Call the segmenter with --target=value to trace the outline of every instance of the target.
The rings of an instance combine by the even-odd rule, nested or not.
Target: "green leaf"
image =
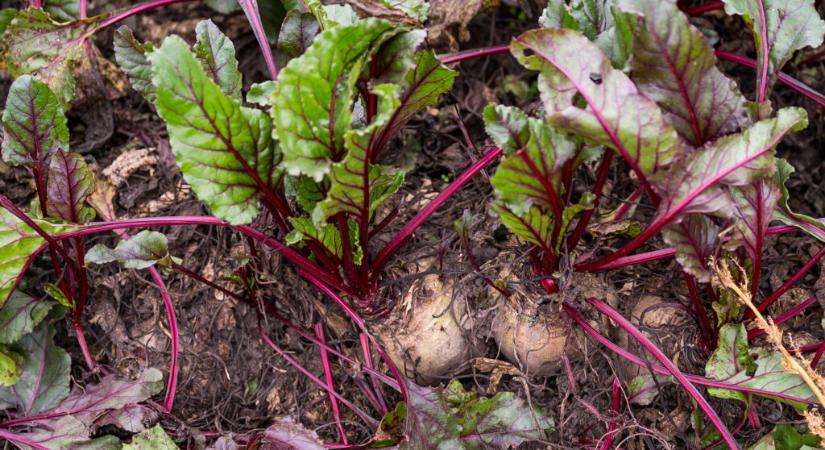
[[[100,16],[61,24],[52,20],[44,10],[36,8],[29,8],[18,12],[6,29],[3,41],[0,45],[0,60],[5,69],[14,77],[28,74],[35,75],[53,90],[64,107],[74,98],[75,82],[71,67],[77,59],[84,56],[82,45],[85,39],[81,39],[105,17]]]
[[[783,355],[777,351],[768,351],[761,349],[749,350],[747,342],[747,332],[743,324],[725,324],[719,331],[719,345],[707,362],[705,370],[707,377],[733,385],[760,389],[806,399],[813,399],[814,395],[799,375],[785,371],[783,364]],[[717,388],[708,388],[709,394],[721,398],[729,398],[747,402],[747,397],[743,392]],[[789,404],[799,411],[804,411],[808,405],[775,397],[768,397]],[[755,361],[752,355],[756,355]]]
[[[655,380],[652,374],[644,373],[633,378],[628,385],[628,401],[633,404],[643,406],[650,405],[659,393],[659,386],[669,382],[671,377],[657,376]]]
[[[664,227],[662,231],[662,235],[665,242],[676,250],[675,257],[684,271],[694,276],[699,282],[706,283],[710,281],[713,274],[707,263],[719,246],[721,228],[715,224],[711,217],[700,214],[688,214],[679,222],[675,222]]]
[[[292,176],[305,174],[320,182],[330,171],[333,163],[342,159],[345,153],[344,138],[351,121],[351,106],[355,93],[355,85],[367,58],[376,44],[394,29],[393,25],[383,20],[367,19],[350,26],[341,26],[330,29],[317,36],[313,44],[302,56],[292,59],[279,75],[272,115],[281,145],[284,150],[284,165]]]
[[[154,50],[154,46],[150,43],[140,43],[135,37],[132,31],[129,27],[124,25],[116,30],[113,37],[113,43],[116,61],[119,66],[128,77],[133,88],[142,95],[145,99],[151,103],[155,103],[156,95],[155,88],[152,84],[151,77],[151,63],[146,56]]]
[[[751,184],[729,190],[733,203],[733,207],[731,211],[733,219],[733,226],[730,240],[725,243],[725,248],[730,251],[742,247],[753,262],[762,257],[763,241],[769,225],[773,218],[774,211],[782,195],[780,188],[772,178],[764,177],[756,180]]]
[[[757,100],[761,102],[765,100],[762,96],[770,92],[783,66],[793,55],[796,50],[809,46],[814,47],[821,45],[825,36],[825,24],[814,6],[814,0],[725,0],[725,13],[741,15],[752,31],[757,55]]]
[[[17,14],[17,10],[10,8],[0,9],[0,36],[2,36],[8,26],[16,15]]]
[[[785,424],[780,424],[775,426],[771,432],[760,438],[758,442],[747,449],[749,450],[799,450],[805,448],[812,449],[821,447],[821,440],[818,436],[808,433],[803,434],[798,432],[793,426]]]
[[[483,110],[483,116],[486,132],[493,140],[496,145],[502,149],[505,155],[509,155],[525,147],[531,136],[530,130],[528,127],[528,116],[520,109],[509,106],[494,104],[490,104]]]
[[[339,213],[346,213],[356,218],[371,219],[376,208],[397,191],[404,179],[404,174],[391,168],[370,163],[368,155],[369,146],[375,132],[385,125],[399,106],[397,87],[390,85],[378,85],[371,92],[379,98],[378,114],[373,118],[372,123],[364,128],[347,131],[345,139],[348,152],[343,161],[333,165],[330,175],[331,183],[325,200],[317,204],[313,213],[313,219],[316,224],[321,224],[327,219]]]
[[[171,263],[166,236],[161,233],[152,231],[142,231],[127,240],[121,240],[113,250],[101,244],[96,245],[86,253],[85,263],[103,264],[117,261],[127,268],[138,269],[145,269],[156,264],[167,265]]]
[[[225,36],[211,20],[205,20],[198,23],[196,27],[196,42],[193,48],[195,55],[202,64],[204,70],[226,95],[241,102],[242,77],[238,69],[238,64],[235,54],[235,49],[231,40]]]
[[[79,2],[76,0],[45,0],[42,4],[43,9],[46,11],[51,18],[59,22],[69,22],[79,18]]]
[[[6,346],[0,344],[0,387],[6,387],[15,385],[19,380],[17,364],[14,357],[6,353],[11,353]],[[0,401],[0,408],[2,406],[3,401]]]
[[[196,193],[212,210],[214,215],[233,224],[249,223],[259,214],[258,199],[262,192],[278,184],[280,176],[276,163],[279,153],[271,135],[271,122],[267,115],[257,109],[242,107],[237,100],[227,96],[207,74],[182,39],[171,35],[148,57],[152,63],[152,79],[157,91],[157,110],[166,122],[172,148],[184,177]]]
[[[11,295],[6,303],[0,309],[0,344],[12,344],[33,331],[48,314],[54,303],[49,302],[42,298],[35,298],[27,295],[17,290]]]
[[[524,214],[518,215],[511,210],[505,203],[496,201],[492,205],[492,209],[499,217],[504,225],[512,232],[522,239],[539,246],[548,254],[552,254],[552,230],[553,222],[551,216],[547,214],[537,207],[533,207]]]
[[[16,287],[23,274],[31,257],[46,241],[34,230],[10,212],[4,208],[0,208],[0,307],[3,306]],[[45,221],[34,219],[35,223],[48,233],[55,235],[62,231],[76,230],[74,226],[51,224]]]
[[[68,297],[56,284],[52,283],[48,283],[44,285],[44,290],[47,294],[50,297],[56,301],[61,305],[69,309],[75,309],[75,304],[74,300]]]
[[[25,335],[18,341],[8,347],[14,352],[21,355],[19,379],[17,383],[10,387],[0,388],[0,398],[7,399],[13,403],[18,412],[24,415],[36,414],[58,405],[69,393],[70,370],[71,360],[67,352],[54,344],[55,329],[46,321],[30,334]]]
[[[622,10],[642,15],[641,25],[636,28],[636,38],[629,67],[631,76],[641,92],[658,104],[679,134],[694,146],[699,147],[722,136],[736,131],[749,122],[745,105],[746,101],[734,81],[728,78],[717,69],[714,51],[700,30],[690,24],[686,16],[681,13],[673,0],[619,0],[619,5]]]
[[[640,176],[648,177],[680,157],[683,152],[676,131],[664,118],[657,105],[638,91],[630,79],[620,71],[614,69],[601,50],[580,33],[564,29],[543,29],[529,31],[516,38],[511,45],[511,50],[522,65],[532,70],[540,71],[538,83],[549,124],[553,126],[586,138],[592,142],[615,149],[633,166],[638,167]],[[580,95],[585,102],[582,108],[573,103],[575,95]]]
[[[287,13],[280,30],[278,41],[278,48],[287,58],[294,58],[303,54],[312,43],[315,37],[320,31],[320,26],[312,14],[295,9]]]
[[[152,428],[142,432],[132,437],[132,442],[123,445],[122,450],[176,450],[179,448],[163,429],[159,424]]]
[[[230,14],[241,9],[237,1],[238,0],[205,0],[205,4],[212,9],[217,12],[221,14]],[[279,1],[276,3],[280,3]]]
[[[423,24],[427,20],[429,11],[429,4],[423,0],[380,0],[380,3],[391,9],[398,10],[410,17]]]
[[[304,217],[290,217],[289,220],[294,229],[286,236],[285,240],[287,244],[292,245],[300,242],[304,240],[311,240],[317,243],[339,259],[343,257],[343,246],[339,229],[332,224],[328,224],[316,225],[310,218]],[[353,254],[353,260],[356,265],[360,265],[363,257],[362,249],[358,246],[353,246],[352,250]],[[350,242],[355,243],[358,236],[357,231],[357,226],[354,221],[349,221],[349,232]]]
[[[564,236],[572,220],[579,214],[587,210],[594,208],[595,195],[590,192],[583,193],[578,202],[564,208],[561,221],[562,221],[559,232],[559,236]],[[558,239],[556,244],[555,253],[559,255],[563,239]]]
[[[542,439],[545,431],[554,426],[553,420],[538,410],[530,407],[522,400],[510,392],[501,392],[491,398],[477,397],[473,392],[466,392],[458,381],[453,380],[445,389],[439,390],[410,385],[405,435],[408,439],[400,443],[399,450],[423,449],[455,449],[514,448],[526,442]]]
[[[51,159],[48,175],[46,211],[50,217],[72,223],[82,224],[91,221],[95,215],[94,209],[86,205],[86,201],[95,189],[94,173],[90,170],[82,156],[76,153],[68,153],[58,149]]]
[[[274,100],[274,94],[277,82],[269,80],[261,83],[253,83],[247,94],[247,102],[259,105],[265,107],[272,107]]]
[[[68,150],[69,133],[66,120],[57,98],[47,85],[28,75],[23,75],[15,80],[10,89],[6,102],[6,108],[2,117],[5,139],[2,144],[2,159],[8,163],[16,165],[23,164],[45,175],[45,170],[39,167],[47,165],[52,154],[59,150]]]
[[[773,218],[782,222],[788,225],[794,226],[825,243],[825,223],[813,217],[792,211],[789,206],[790,196],[789,192],[785,184],[795,170],[793,166],[784,159],[777,159],[777,169],[775,177],[776,183],[781,188],[781,196],[777,206],[774,211]]]

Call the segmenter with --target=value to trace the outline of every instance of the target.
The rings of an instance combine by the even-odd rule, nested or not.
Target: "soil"
[[[503,265],[547,304],[544,310],[572,328],[558,301],[536,292],[525,246],[514,239],[485,209],[492,196],[488,171],[481,173],[437,212],[391,262],[381,282],[381,306],[372,321],[390,313],[420,274],[414,270],[418,261],[438,261],[428,273],[436,273],[466,299],[473,326],[468,330],[472,359],[434,381],[457,378],[481,392],[514,391],[551,415],[557,426],[539,448],[576,448],[596,445],[614,420],[623,434],[622,449],[683,448],[691,444],[689,400],[677,386],[666,384],[653,402],[616,417],[611,411],[613,378],[627,383],[625,362],[589,340],[565,361],[539,376],[524,377],[519,367],[506,361],[491,335],[490,324],[498,306],[483,279],[468,264],[452,223],[466,210],[475,215],[471,250],[486,276],[497,280],[496,268]],[[181,342],[181,364],[176,409],[161,422],[180,442],[194,445],[219,433],[242,433],[266,428],[274,416],[293,416],[325,438],[338,439],[326,393],[270,349],[258,333],[256,309],[173,273],[164,273],[179,318]],[[463,61],[453,89],[438,106],[420,115],[392,145],[397,151],[388,153],[415,165],[398,197],[406,197],[408,207],[371,247],[379,247],[424,204],[440,191],[490,144],[483,131],[481,112],[489,102],[516,104],[530,111],[539,108],[535,98],[522,99],[517,87],[534,79],[507,54]],[[70,113],[70,126],[87,159],[120,178],[114,203],[117,216],[209,214],[205,207],[185,189],[169,148],[164,125],[141,96],[127,88],[109,100]],[[160,296],[145,273],[104,266],[90,268],[95,287],[85,315],[92,354],[108,370],[126,374],[148,366],[169,368],[169,332]],[[359,332],[334,304],[301,278],[277,255],[259,246],[261,266],[248,270],[259,288],[253,302],[268,303],[305,330],[322,321],[328,324],[328,343],[353,358],[360,354]],[[825,116],[820,108],[780,84],[774,96],[777,106],[796,105],[808,110],[811,126],[781,144],[778,152],[798,169],[789,183],[795,209],[819,218],[825,216]],[[129,21],[140,37],[157,42],[172,32],[191,40],[199,19],[210,17],[235,43],[246,85],[267,79],[265,69],[242,14],[219,16],[201,4],[189,3],[152,11]],[[236,291],[241,288],[230,280],[241,267],[239,260],[250,251],[248,243],[232,232],[202,226],[160,230],[169,236],[172,254],[181,258],[189,269]],[[664,261],[611,272],[600,278],[600,287],[627,318],[638,298],[650,294],[690,308],[689,296],[675,261]],[[804,235],[771,236],[764,261],[763,294],[774,289],[819,249],[819,244]],[[465,49],[504,44],[536,22],[515,8],[504,5],[493,12],[483,12],[469,23],[469,41],[459,43]],[[652,333],[686,373],[702,373],[707,356],[697,344],[698,329],[688,320],[677,337]],[[262,328],[297,361],[320,378],[323,373],[318,347],[272,320]],[[695,22],[716,31],[724,49],[752,56],[752,40],[739,20],[712,11]],[[374,411],[353,380],[363,380],[363,375],[332,358],[337,391],[365,411]],[[21,206],[34,197],[27,173],[0,165],[0,191]],[[825,263],[814,269],[774,307],[778,313],[825,287]],[[821,340],[822,306],[816,305],[783,326],[801,339]],[[794,419],[792,413],[771,402],[756,402],[763,428],[746,431],[753,437],[761,436],[776,422]],[[786,72],[825,93],[825,62],[804,65],[790,64]],[[609,181],[611,201],[627,197],[634,188],[623,166],[616,164]],[[341,412],[351,442],[365,441],[374,433],[345,407]],[[76,380],[91,379],[68,326],[60,343],[72,352]],[[747,96],[753,89],[753,71],[722,62],[723,71],[736,79]],[[729,425],[738,421],[739,405],[711,399]],[[621,240],[587,238],[585,248],[618,248]],[[99,33],[97,44],[104,57],[112,58],[110,30]],[[584,299],[572,278],[558,297],[566,295],[575,303]],[[111,235],[91,238],[88,245],[117,242]],[[605,321],[602,328],[619,343],[623,337]],[[466,146],[460,127],[465,127],[476,148]],[[0,98],[4,98],[11,80],[0,81]],[[33,268],[34,276],[47,267],[43,261]]]

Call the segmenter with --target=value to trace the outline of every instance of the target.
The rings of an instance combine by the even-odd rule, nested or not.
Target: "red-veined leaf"
[[[58,150],[51,159],[47,189],[47,206],[46,210],[49,216],[68,222],[81,224],[91,221],[95,215],[94,210],[86,204],[86,200],[93,193],[95,185],[94,174],[87,166],[85,161],[81,155]]]

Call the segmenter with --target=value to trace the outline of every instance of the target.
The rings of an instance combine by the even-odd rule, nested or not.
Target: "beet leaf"
[[[47,189],[47,211],[49,216],[66,222],[83,224],[91,221],[95,215],[94,209],[86,205],[86,201],[93,192],[95,187],[94,173],[88,168],[82,156],[76,153],[68,153],[59,149],[52,157],[49,165]]]
[[[44,298],[35,298],[16,290],[10,297],[6,303],[0,309],[0,344],[11,344],[19,340],[25,335],[30,333],[46,318],[48,313],[55,304],[48,301]]]
[[[121,240],[113,250],[99,243],[87,252],[85,260],[86,263],[103,264],[117,261],[127,268],[138,269],[145,269],[156,264],[167,265],[171,264],[171,256],[169,255],[167,237],[161,233],[152,231],[142,231],[127,240]]]
[[[241,100],[242,77],[238,69],[238,64],[235,54],[235,49],[231,40],[223,34],[211,20],[205,20],[198,23],[196,27],[196,42],[193,47],[194,53],[201,63],[205,71],[227,96],[239,101]]]
[[[121,26],[114,34],[113,41],[115,56],[118,65],[128,76],[132,87],[151,103],[155,103],[156,95],[155,89],[151,79],[151,64],[148,59],[147,55],[153,51],[154,47],[151,43],[140,43],[135,37],[131,29],[126,26]]]
[[[630,75],[640,91],[657,103],[680,135],[694,146],[699,147],[717,138],[737,131],[749,122],[745,106],[746,102],[735,82],[724,75],[716,68],[716,58],[713,49],[701,32],[692,25],[672,0],[619,0],[621,10],[641,15],[636,31],[632,54],[629,65]]]
[[[776,184],[781,188],[781,196],[777,206],[774,212],[773,218],[789,225],[797,227],[821,241],[825,241],[825,224],[820,220],[810,216],[792,211],[789,205],[790,195],[785,183],[794,171],[794,167],[789,163],[783,159],[778,159],[777,163]]]
[[[716,225],[710,217],[700,214],[687,214],[680,223],[674,223],[663,228],[662,233],[664,241],[676,250],[675,257],[682,267],[684,271],[694,276],[699,282],[709,282],[713,273],[706,262],[713,256],[718,248],[720,227]]]

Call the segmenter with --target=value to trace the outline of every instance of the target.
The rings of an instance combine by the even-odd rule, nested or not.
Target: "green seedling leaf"
[[[280,156],[271,134],[271,122],[268,116],[259,110],[240,106],[237,100],[225,94],[206,73],[201,65],[183,40],[176,36],[170,36],[148,57],[152,64],[152,80],[157,90],[157,110],[166,123],[173,152],[184,177],[196,193],[212,210],[216,216],[234,224],[249,223],[259,214],[258,197],[279,183],[280,175],[276,162]]]
[[[247,93],[247,102],[259,105],[265,107],[271,107],[274,101],[273,97],[277,83],[271,80],[260,83],[255,83],[254,82]]]
[[[15,78],[28,74],[36,76],[53,90],[64,107],[74,98],[75,81],[72,69],[75,61],[83,56],[82,45],[87,35],[105,16],[99,16],[61,24],[52,20],[44,10],[37,8],[30,8],[19,11],[6,29],[3,41],[0,45],[0,60],[5,69]]]
[[[0,307],[2,307],[15,289],[28,265],[30,259],[46,241],[34,230],[10,212],[4,208],[0,208]],[[71,231],[77,228],[71,226],[51,224],[45,221],[34,219],[35,223],[46,232],[55,235],[62,231]]]
[[[24,336],[30,333],[45,319],[54,304],[47,301],[43,298],[35,298],[18,291],[14,291],[11,295],[6,303],[0,309],[0,344],[12,344],[16,342]]]
[[[13,386],[0,388],[0,397],[12,403],[19,413],[26,415],[39,413],[54,407],[66,398],[69,393],[70,368],[71,360],[68,353],[54,344],[55,329],[46,321],[31,333],[24,336],[16,342],[8,346],[11,351],[20,355],[19,368],[19,380]]]
[[[550,215],[546,213],[537,207],[533,207],[524,214],[519,215],[514,212],[504,202],[498,201],[492,204],[492,209],[499,217],[504,225],[512,232],[522,239],[536,245],[549,254],[552,254],[552,233],[553,221]]]
[[[163,429],[160,425],[156,425],[152,428],[142,432],[132,437],[132,442],[123,445],[122,450],[177,450],[179,448]]]
[[[492,448],[503,449],[514,448],[528,441],[542,439],[544,432],[554,426],[552,419],[546,416],[540,411],[530,407],[521,399],[509,392],[501,392],[491,398],[477,397],[473,392],[466,392],[458,381],[454,380],[442,390],[409,385],[410,401],[407,407],[407,415],[405,436],[408,438],[399,445],[400,450],[421,449],[475,449]]]
[[[355,93],[355,85],[373,46],[394,29],[393,25],[383,20],[367,19],[350,26],[341,26],[330,29],[317,36],[313,44],[302,56],[292,59],[279,75],[272,115],[280,142],[284,150],[284,166],[292,176],[304,174],[319,182],[329,173],[334,162],[342,159],[345,153],[344,140],[351,121],[351,106]]]
[[[813,450],[820,447],[822,441],[818,436],[808,433],[803,434],[798,432],[793,426],[785,424],[780,424],[775,426],[773,430],[761,438],[752,446],[747,450],[795,450],[808,449]]]
[[[683,154],[676,131],[664,118],[662,112],[654,102],[641,94],[625,74],[613,68],[601,50],[580,33],[565,29],[545,29],[528,31],[512,41],[511,51],[525,68],[540,72],[538,84],[549,124],[560,129],[585,137],[592,142],[615,149],[628,161],[640,177],[646,178],[673,162]],[[585,103],[579,107],[574,98],[578,94]]]
[[[696,277],[699,282],[705,283],[709,282],[713,274],[708,264],[709,259],[715,254],[720,242],[719,235],[721,228],[708,216],[700,214],[688,214],[681,222],[670,224],[663,228],[662,235],[665,242],[676,249],[676,258],[682,267],[684,271]]]
[[[75,303],[72,298],[67,297],[65,293],[54,283],[48,283],[44,286],[44,290],[48,295],[50,297],[56,301],[61,305],[71,310],[75,308]]]
[[[18,10],[10,8],[6,9],[0,9],[0,36],[2,36],[8,26],[16,15]]]
[[[168,245],[166,236],[159,232],[147,231],[142,231],[129,239],[120,241],[113,250],[101,244],[96,245],[86,253],[86,263],[103,264],[117,261],[127,268],[136,269],[145,269],[156,264],[167,265],[171,264],[171,258],[168,251]]]
[[[725,13],[741,15],[752,31],[757,55],[757,102],[764,102],[777,79],[781,69],[797,50],[808,46],[815,47],[821,44],[825,35],[825,23],[815,8],[813,0],[725,0]]]
[[[57,98],[47,85],[31,76],[23,75],[15,80],[10,89],[2,119],[5,138],[2,144],[2,157],[5,162],[15,165],[24,165],[44,175],[50,157],[58,150],[68,150],[69,133],[65,116]]]
[[[775,177],[775,182],[780,188],[781,192],[781,196],[777,206],[773,213],[773,218],[782,222],[788,225],[794,226],[804,231],[814,237],[825,242],[825,223],[813,217],[798,213],[791,210],[789,206],[790,194],[785,184],[795,170],[793,166],[785,160],[781,158],[777,160],[777,169]]]
[[[122,26],[114,33],[113,42],[116,62],[119,66],[127,75],[133,88],[143,96],[149,103],[154,103],[156,99],[155,87],[152,83],[151,76],[151,63],[146,56],[154,50],[154,46],[150,43],[140,43],[135,37],[131,29],[126,26]]]
[[[17,364],[13,355],[7,353],[11,353],[7,347],[3,345],[0,345],[0,387],[6,387],[15,385],[19,380]],[[0,407],[4,407],[5,400],[0,401]]]
[[[95,215],[94,209],[86,205],[86,201],[93,192],[95,187],[94,173],[88,167],[82,156],[76,153],[68,153],[58,149],[51,159],[48,172],[47,203],[46,211],[50,217],[72,223],[82,224],[91,221]]]
[[[628,399],[629,403],[642,406],[650,405],[659,393],[659,387],[672,381],[672,377],[657,376],[656,379],[650,373],[644,373],[633,378],[628,385]]]
[[[807,399],[813,399],[814,395],[799,375],[783,370],[783,356],[777,351],[769,351],[762,349],[749,350],[747,342],[747,333],[743,324],[726,324],[720,329],[718,346],[707,362],[705,370],[706,376],[729,384],[761,389],[776,393]],[[709,394],[721,398],[729,398],[747,402],[747,397],[742,392],[716,388],[708,388]],[[799,411],[804,411],[807,405],[777,397],[768,397],[789,404]]]
[[[691,24],[673,0],[619,0],[618,4],[621,9],[641,16],[635,34],[636,40],[629,65],[631,76],[641,92],[656,102],[679,134],[694,146],[699,147],[724,135],[737,131],[749,122],[745,106],[746,102],[735,82],[724,75],[716,68],[716,58],[713,49],[701,32]]]
[[[75,0],[45,0],[42,4],[43,9],[46,11],[51,18],[59,22],[70,22],[79,18],[79,2]]]
[[[320,31],[320,26],[313,15],[309,13],[295,9],[288,12],[281,27],[278,39],[278,49],[288,58],[294,58],[299,56],[305,52],[311,45],[315,37]]]
[[[262,442],[265,448],[275,448],[287,450],[322,450],[326,449],[316,432],[308,429],[290,417],[283,417],[275,419],[272,425],[265,430]]]
[[[205,20],[198,23],[196,27],[196,42],[193,48],[195,55],[202,64],[204,70],[226,95],[240,102],[241,98],[242,77],[238,69],[238,64],[235,54],[235,49],[231,40],[225,36],[211,20]]]

